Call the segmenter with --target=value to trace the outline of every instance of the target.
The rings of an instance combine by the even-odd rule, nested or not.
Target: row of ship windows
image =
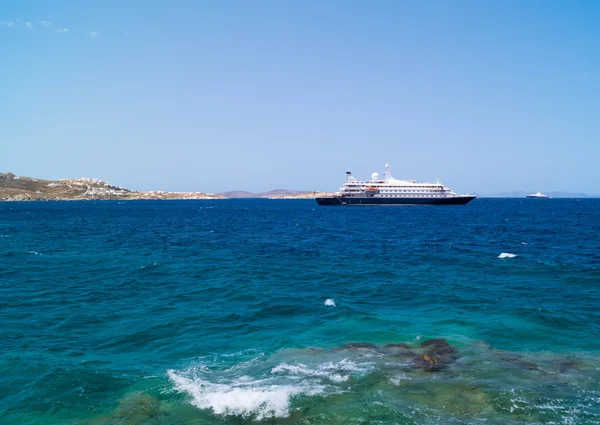
[[[442,188],[438,188],[424,187],[420,188],[419,187],[415,188],[420,190],[408,190],[408,191],[412,192],[419,191],[427,190],[428,191],[437,190],[435,191],[443,190]],[[387,191],[402,192],[406,192],[407,190],[400,190],[388,188],[378,188],[378,189]],[[366,188],[362,187],[351,187],[346,190],[363,190]]]
[[[408,195],[379,195],[382,197],[395,197],[406,196]],[[439,195],[419,195],[419,197],[439,197]]]
[[[374,185],[369,183],[366,184],[362,183],[351,183],[346,185],[346,186],[351,187],[363,187],[374,186],[377,184]],[[443,185],[439,185],[416,186],[408,186],[410,187],[416,187],[427,188],[436,187],[440,187]],[[375,187],[399,187],[395,185],[393,186],[388,186],[383,185],[379,186]],[[407,185],[403,186],[405,187],[409,185]],[[402,187],[402,185],[399,186]]]
[[[368,185],[358,184],[350,184],[346,186],[348,187],[357,188],[372,187],[367,184]],[[440,186],[411,186],[415,188],[428,189],[437,189],[442,187]],[[391,189],[395,187],[396,186],[375,186],[375,187]]]

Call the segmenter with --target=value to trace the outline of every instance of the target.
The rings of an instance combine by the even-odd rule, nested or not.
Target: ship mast
[[[392,178],[390,169],[389,168],[389,164],[385,164],[385,168],[386,170],[384,176],[385,174],[385,180],[388,181]]]

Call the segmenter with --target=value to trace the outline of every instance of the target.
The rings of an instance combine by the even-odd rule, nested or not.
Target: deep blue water
[[[540,200],[478,199],[464,207],[320,207],[312,200],[271,200],[0,203],[0,423],[5,424],[444,424],[531,424],[535,423],[600,424],[600,200]],[[433,354],[420,344],[432,338],[445,338],[452,353]],[[408,348],[384,347],[402,341]],[[360,348],[350,342],[376,344]]]

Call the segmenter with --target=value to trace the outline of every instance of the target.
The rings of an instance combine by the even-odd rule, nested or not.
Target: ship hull
[[[394,205],[465,205],[477,197],[475,196],[460,196],[444,198],[389,198],[367,197],[350,197],[341,196],[337,197],[319,197],[315,198],[319,205],[330,206],[342,205],[361,206]]]

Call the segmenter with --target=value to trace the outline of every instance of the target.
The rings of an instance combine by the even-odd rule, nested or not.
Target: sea
[[[238,200],[158,201],[0,202],[0,423],[4,425],[179,425],[280,424],[284,425],[451,424],[600,424],[600,199],[477,199],[466,206],[320,207],[312,200]]]

